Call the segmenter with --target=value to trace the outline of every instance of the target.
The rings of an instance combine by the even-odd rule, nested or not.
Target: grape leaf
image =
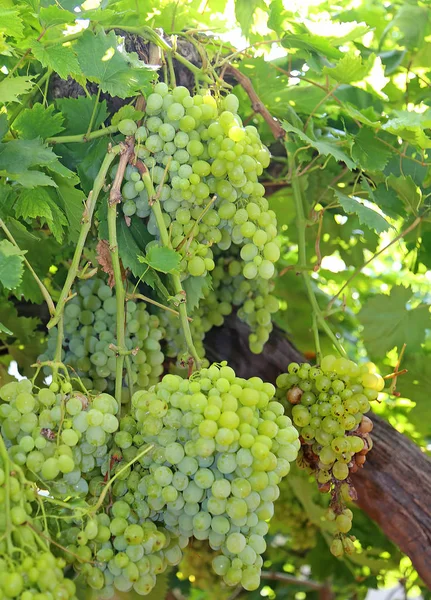
[[[0,322],[0,333],[4,333],[8,335],[9,336],[13,335],[13,332]]]
[[[41,103],[35,103],[31,109],[26,109],[21,112],[14,123],[14,127],[19,133],[21,138],[28,139],[40,138],[43,139],[53,136],[64,130],[63,123],[63,116],[57,112],[54,114],[55,108],[53,104],[45,108]]]
[[[19,249],[13,244],[7,240],[5,239],[0,241],[0,282],[6,289],[13,289],[17,287],[21,281],[23,272],[23,256],[24,252]]]
[[[288,122],[284,121],[282,125],[285,131],[295,133],[300,139],[314,148],[321,154],[325,156],[330,155],[334,157],[337,161],[344,162],[351,171],[356,165],[348,155],[338,146],[334,143],[328,141],[314,140],[298,128],[294,127]]]
[[[135,121],[142,119],[145,114],[143,111],[139,111],[135,109],[133,105],[125,105],[118,110],[113,116],[111,120],[111,125],[117,125],[121,120],[126,119],[131,119]]]
[[[170,248],[159,246],[152,246],[145,255],[145,261],[151,268],[164,273],[171,273],[179,268],[179,264],[181,260],[181,256],[177,252]]]
[[[382,129],[391,133],[414,145],[424,149],[431,147],[431,138],[425,135],[424,129],[431,127],[431,112],[429,110],[422,114],[412,111],[402,111],[400,110],[393,113],[395,116],[382,125]]]
[[[399,41],[400,45],[404,45],[411,49],[417,48],[424,43],[425,33],[428,21],[429,13],[427,7],[416,6],[413,4],[406,4],[401,6],[396,14],[387,27],[386,32],[396,26],[400,30],[404,37]]]
[[[40,185],[46,186],[47,185],[55,186],[55,182],[43,172],[36,170],[30,170],[30,168],[38,166],[49,166],[53,167],[55,163],[58,163],[58,158],[51,148],[46,147],[39,138],[32,140],[14,140],[0,144],[0,174],[7,175],[10,180],[18,181],[25,187],[31,188]]]
[[[18,11],[14,9],[7,8],[4,6],[0,8],[0,31],[5,32],[7,36],[11,36],[17,38],[23,38],[23,23]]]
[[[286,48],[297,48],[315,54],[323,54],[326,58],[340,59],[344,54],[337,48],[332,41],[322,36],[320,36],[310,33],[298,33],[296,34],[288,34],[283,37],[282,45]]]
[[[402,368],[406,368],[408,372],[397,378],[397,390],[403,397],[411,399],[416,405],[409,414],[409,419],[415,426],[418,431],[428,438],[431,434],[431,423],[429,417],[429,391],[431,388],[431,381],[430,358],[429,354],[417,353],[407,355],[402,362]]]
[[[19,96],[29,91],[33,87],[32,76],[17,76],[13,77],[4,78],[0,83],[0,104],[5,104],[9,102],[19,102]]]
[[[101,30],[95,34],[87,30],[80,37],[75,46],[79,64],[83,73],[90,81],[98,83],[103,91],[113,96],[124,98],[132,96],[142,90],[154,77],[154,69],[140,62],[141,68],[131,67],[125,56],[117,49],[118,43],[117,37],[112,30],[108,35]]]
[[[325,66],[323,69],[323,73],[329,76],[339,83],[350,83],[360,81],[368,74],[372,67],[376,56],[372,53],[364,63],[361,55],[357,55],[352,52],[348,52],[340,59],[334,67],[329,67]]]
[[[68,242],[75,242],[78,238],[80,232],[82,216],[83,216],[85,196],[83,192],[59,177],[55,179],[57,187],[56,191],[58,196],[58,202],[66,215],[69,225],[67,229],[67,238]]]
[[[23,190],[15,203],[15,209],[16,217],[25,219],[32,218],[39,218],[41,222],[47,224],[57,241],[62,242],[64,231],[64,226],[69,225],[64,213],[52,199],[48,191],[43,188],[37,188],[33,190]]]
[[[123,265],[131,271],[135,277],[140,278],[147,269],[148,271],[148,266],[143,264],[138,260],[138,256],[142,254],[142,250],[138,245],[126,223],[124,217],[117,220],[117,232],[119,255],[122,261]],[[144,276],[143,281],[146,281]]]
[[[352,157],[364,170],[377,171],[381,171],[384,169],[392,154],[391,149],[378,140],[372,130],[365,127],[363,127],[355,137],[352,149]]]
[[[86,132],[90,123],[95,105],[98,98],[94,95],[90,97],[80,96],[77,98],[63,98],[56,101],[57,106],[61,112],[65,119],[65,134],[70,135],[82,134]],[[105,100],[98,103],[94,116],[93,123],[93,130],[98,129],[103,122],[107,119],[108,115],[107,105]]]
[[[361,185],[364,190],[368,191],[371,200],[385,212],[389,216],[395,219],[399,218],[399,216],[405,214],[405,211],[402,203],[393,189],[388,189],[384,184],[380,184],[373,190],[369,185],[366,179],[362,178]]]
[[[77,75],[81,74],[80,66],[72,47],[60,45],[45,46],[40,42],[34,41],[31,47],[34,57],[41,63],[43,67],[52,69],[54,71],[63,79],[67,79],[68,75]]]
[[[397,177],[391,174],[387,179],[387,184],[396,191],[403,203],[407,211],[417,215],[422,202],[422,193],[420,188],[415,183],[410,175]]]
[[[377,212],[361,203],[359,198],[348,196],[337,190],[333,190],[344,211],[349,214],[353,213],[357,215],[360,223],[379,233],[386,231],[392,226]]]
[[[380,294],[368,299],[359,313],[359,319],[364,328],[363,337],[366,348],[372,358],[382,358],[392,349],[396,346],[400,350],[405,342],[407,346],[407,353],[418,350],[425,338],[426,329],[430,329],[431,323],[429,305],[422,304],[415,308],[411,309],[406,308],[407,303],[411,300],[413,293],[411,289],[400,286],[394,286],[389,295]]]
[[[1,114],[0,115],[0,142],[2,141],[6,134],[8,130],[8,121],[7,116],[5,113]]]
[[[76,19],[77,15],[55,5],[40,8],[39,17],[41,22],[45,28],[47,28],[62,24],[73,23]]]
[[[187,311],[191,314],[194,309],[199,305],[199,300],[204,298],[204,290],[213,289],[211,284],[212,280],[210,274],[205,276],[189,277],[183,283],[183,288],[186,294],[186,301]]]
[[[254,15],[257,8],[266,9],[266,6],[262,0],[236,0],[235,5],[235,15],[238,22],[241,28],[243,35],[247,38],[249,38],[251,27],[254,21]]]

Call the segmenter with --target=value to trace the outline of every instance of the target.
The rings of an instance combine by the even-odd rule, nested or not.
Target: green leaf
[[[284,121],[283,124],[285,131],[294,133],[303,141],[317,150],[320,154],[325,156],[330,155],[334,157],[337,161],[344,162],[349,169],[351,170],[356,167],[355,163],[352,160],[341,148],[334,143],[328,141],[312,140],[309,136],[299,129]]]
[[[368,192],[372,201],[386,214],[394,219],[398,219],[401,215],[405,214],[404,206],[393,189],[388,189],[385,184],[379,184],[373,191],[364,177],[361,182],[362,188]]]
[[[2,141],[9,129],[7,116],[5,113],[1,114],[0,115],[0,142]]]
[[[132,96],[141,91],[154,77],[154,69],[141,62],[141,68],[131,67],[125,56],[117,49],[118,43],[117,37],[113,31],[107,34],[100,30],[96,35],[87,29],[76,43],[75,48],[78,58],[79,64],[84,75],[91,81],[98,83],[103,91],[113,96],[124,98]]]
[[[33,86],[33,76],[16,76],[3,79],[0,83],[0,104],[5,104],[9,102],[19,102],[19,96],[30,91]]]
[[[389,148],[376,138],[375,133],[370,129],[363,127],[355,137],[352,149],[352,158],[359,164],[362,169],[372,171],[381,171],[384,169],[392,154],[391,148]]]
[[[77,17],[77,15],[55,5],[40,8],[39,17],[41,22],[45,28],[47,28],[62,24],[70,23],[74,23]]]
[[[181,255],[172,249],[161,246],[152,246],[146,254],[145,261],[149,266],[158,271],[165,273],[169,273],[178,270],[181,259]]]
[[[337,63],[335,67],[323,67],[323,73],[329,76],[339,83],[352,83],[362,80],[370,71],[374,63],[375,55],[372,53],[364,63],[361,55],[356,55],[353,51],[345,54]]]
[[[31,188],[40,185],[48,185],[55,186],[55,182],[45,174],[37,170],[29,170],[38,166],[49,166],[54,167],[55,163],[58,163],[58,158],[51,148],[46,147],[38,138],[33,140],[14,140],[0,144],[0,174],[7,175],[9,179],[17,181],[25,187]]]
[[[9,336],[13,335],[13,332],[0,322],[0,333],[4,333],[8,335]]]
[[[387,184],[396,191],[399,197],[402,201],[407,211],[408,212],[417,215],[422,202],[422,194],[421,190],[414,182],[410,175],[406,177],[405,176],[395,177],[394,175],[390,175],[387,179]]]
[[[409,419],[420,433],[429,438],[431,434],[431,423],[429,417],[429,395],[431,387],[431,382],[430,355],[418,352],[413,354],[409,354],[402,360],[402,368],[406,368],[408,372],[397,378],[397,390],[402,396],[411,400],[417,404],[409,414]]]
[[[199,301],[205,297],[204,292],[212,288],[212,279],[210,275],[205,276],[189,277],[183,281],[183,288],[186,294],[186,305],[188,313],[192,314],[193,310],[199,305]]]
[[[81,74],[80,66],[72,47],[60,45],[45,46],[40,42],[34,41],[31,47],[34,57],[39,60],[43,67],[52,69],[55,72],[63,79],[67,79],[68,75],[77,75]]]
[[[364,328],[363,337],[366,348],[372,358],[384,358],[388,352],[395,347],[400,351],[404,343],[407,345],[407,352],[413,352],[419,349],[425,338],[426,330],[430,328],[431,323],[429,306],[422,304],[415,308],[409,310],[406,305],[411,300],[413,293],[411,289],[400,286],[394,286],[389,295],[377,295],[367,300],[359,314],[359,319]]]
[[[111,120],[111,125],[117,125],[121,120],[125,119],[129,119],[137,121],[143,118],[146,112],[136,110],[133,105],[125,105],[118,110],[113,116]]]
[[[82,219],[84,208],[85,196],[83,192],[59,177],[60,178],[56,178],[57,187],[56,192],[58,196],[58,202],[62,209],[66,215],[68,221],[67,236],[68,242],[75,242],[78,238],[80,232]]]
[[[282,45],[286,48],[295,48],[307,51],[308,52],[320,54],[330,59],[339,59],[344,55],[331,41],[324,37],[309,33],[301,33],[299,34],[288,34],[283,38]]]
[[[95,105],[98,97],[94,95],[90,97],[80,96],[77,98],[63,98],[56,101],[57,106],[61,112],[65,119],[65,135],[73,135],[82,134],[86,132],[90,123]],[[93,130],[98,129],[102,123],[106,120],[109,114],[107,108],[106,100],[98,103],[95,113],[93,123]]]
[[[46,107],[39,103],[35,103],[31,109],[24,109],[19,115],[15,121],[13,126],[19,133],[21,138],[28,139],[40,138],[45,139],[55,135],[64,130],[63,123],[63,116],[57,112],[54,115],[55,109],[54,104]]]
[[[418,147],[424,149],[431,147],[431,138],[425,135],[424,129],[431,127],[431,112],[429,110],[422,114],[412,111],[402,111],[400,110],[393,113],[395,116],[382,125],[382,129],[389,132]]]
[[[389,24],[388,29],[392,29],[394,27],[398,28],[404,36],[400,42],[403,45],[410,49],[418,48],[423,44],[429,16],[428,8],[414,5],[409,3],[401,6],[393,19]]]
[[[6,36],[10,36],[18,39],[23,37],[23,22],[19,15],[18,10],[4,7],[0,7],[0,31],[5,32]]]
[[[61,242],[63,237],[64,227],[69,224],[63,212],[55,203],[48,192],[43,188],[37,188],[33,190],[23,190],[15,204],[15,209],[16,217],[26,219],[30,218],[33,219],[39,218],[41,222],[47,224],[57,241]]]
[[[138,258],[142,253],[141,249],[134,238],[133,235],[124,218],[120,218],[117,222],[117,232],[119,255],[125,268],[128,268],[136,278],[141,278],[144,272],[148,270],[148,266],[141,263]],[[145,276],[142,280],[145,281]]]
[[[359,198],[348,196],[337,190],[333,190],[344,211],[349,214],[357,214],[360,223],[379,233],[386,231],[392,226],[377,212],[361,203]]]
[[[261,8],[265,10],[266,7],[262,0],[236,0],[235,5],[235,15],[237,20],[240,25],[243,35],[247,38],[249,38],[251,27],[254,21],[254,15],[257,8]]]
[[[24,252],[20,250],[8,240],[5,239],[0,241],[0,282],[6,289],[13,289],[17,287],[21,281],[23,272],[23,256]]]

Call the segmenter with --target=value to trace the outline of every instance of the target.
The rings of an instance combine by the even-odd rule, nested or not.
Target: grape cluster
[[[256,589],[260,583],[261,555],[267,546],[264,537],[268,530],[268,522],[274,512],[273,503],[278,497],[278,482],[290,471],[290,462],[295,460],[300,445],[297,432],[280,403],[273,400],[275,387],[256,377],[248,380],[236,377],[231,367],[214,365],[196,372],[189,381],[174,375],[166,375],[161,382],[148,391],[137,391],[132,398],[133,413],[143,441],[154,445],[154,451],[139,462],[148,469],[137,485],[141,495],[140,510],[153,519],[164,523],[167,530],[184,539],[208,540],[211,549],[223,552],[214,558],[213,569],[229,585],[241,584],[248,590]]]
[[[140,126],[128,119],[119,122],[119,130],[125,135],[134,135],[136,142],[135,153],[146,166],[158,191],[166,225],[170,230],[173,247],[182,254],[181,272],[201,277],[215,268],[212,245],[226,251],[232,243],[241,247],[241,257],[245,263],[242,268],[244,277],[270,279],[274,273],[274,265],[280,254],[275,213],[269,209],[268,201],[264,197],[265,188],[258,182],[258,178],[269,163],[269,152],[261,143],[257,129],[252,126],[244,127],[237,113],[239,105],[237,97],[231,94],[218,101],[205,91],[192,97],[185,87],[179,86],[170,91],[166,83],[157,83],[152,93],[147,97],[146,116]],[[148,229],[151,234],[158,235],[157,225],[148,202],[148,194],[137,167],[130,167],[126,172],[126,182],[122,189],[124,215],[129,216],[136,214],[144,218],[149,216]]]
[[[273,327],[272,322],[272,316],[279,308],[278,300],[271,292],[274,286],[273,282],[257,277],[252,280],[248,280],[243,276],[239,253],[231,251],[229,256],[224,255],[216,259],[216,266],[212,273],[212,290],[209,285],[202,288],[203,297],[192,313],[193,320],[190,325],[191,331],[199,356],[204,356],[205,352],[203,342],[206,333],[214,327],[219,327],[223,325],[225,317],[230,314],[234,308],[238,308],[238,315],[241,320],[248,324],[251,330],[249,337],[250,349],[255,353],[260,353],[268,339]],[[167,356],[177,357],[186,354],[184,338],[178,328],[178,318],[165,310],[160,318],[166,333],[167,346],[166,351]]]
[[[74,582],[64,576],[65,561],[53,555],[45,534],[41,534],[39,522],[33,519],[33,504],[36,500],[36,491],[25,479],[19,466],[10,461],[8,456],[5,461],[2,456],[0,461],[0,598],[7,600],[15,598],[22,600],[77,600]]]
[[[34,394],[31,381],[24,379],[18,382],[11,382],[0,388],[0,416],[1,434],[8,448],[8,453],[15,464],[23,468],[28,478],[43,482],[55,494],[87,494],[88,484],[85,478],[86,474],[92,473],[96,465],[101,465],[104,461],[114,433],[118,429],[119,423],[117,418],[118,406],[114,398],[105,393],[90,399],[78,392],[65,393],[61,392],[57,393],[47,388],[41,388]]]
[[[76,296],[67,303],[65,309],[64,339],[63,344],[64,351],[62,359],[65,364],[70,365],[82,379],[82,383],[89,390],[113,392],[115,383],[116,353],[112,346],[116,344],[116,299],[112,289],[98,278],[77,283],[75,288]],[[163,370],[164,355],[161,351],[160,342],[164,334],[157,316],[148,314],[145,303],[130,299],[126,304],[125,342],[128,350],[136,350],[130,356],[134,384],[140,387],[146,387],[155,383]],[[52,328],[49,333],[46,353],[38,357],[42,362],[53,358],[57,342],[57,328]],[[46,366],[46,374],[51,371]]]
[[[369,434],[372,429],[372,421],[363,414],[370,410],[370,401],[375,400],[384,386],[384,381],[371,364],[358,365],[347,359],[328,355],[322,358],[320,367],[313,367],[306,363],[302,364],[292,363],[288,366],[288,373],[278,376],[277,383],[280,397],[284,395],[292,406],[291,411],[293,421],[299,431],[302,447],[297,461],[314,472],[321,492],[332,492],[333,500],[331,504],[340,539],[334,541],[333,554],[341,555],[344,541],[343,537],[351,528],[350,510],[346,515],[344,504],[345,498],[355,494],[348,481],[349,474],[363,466],[367,454],[372,447],[372,441]],[[350,549],[349,540],[344,543]]]
[[[125,499],[117,499],[114,492],[112,504],[102,512],[71,524],[62,534],[62,541],[66,546],[65,558],[84,579],[89,587],[99,592],[98,598],[111,598],[116,591],[127,592],[133,590],[140,595],[147,595],[155,586],[157,576],[165,571],[168,566],[178,565],[182,556],[181,541],[185,544],[187,540],[180,540],[174,535],[149,519],[142,519]]]

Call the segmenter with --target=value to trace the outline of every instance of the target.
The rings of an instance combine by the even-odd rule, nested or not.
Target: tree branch
[[[250,79],[235,67],[229,65],[224,68],[224,73],[228,74],[234,77],[243,88],[249,97],[254,111],[255,113],[259,113],[267,123],[276,139],[281,139],[285,137],[286,133],[277,120],[276,121],[259,98],[254,89]]]

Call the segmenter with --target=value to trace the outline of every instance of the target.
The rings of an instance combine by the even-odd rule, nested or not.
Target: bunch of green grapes
[[[238,98],[231,94],[219,101],[206,91],[192,96],[185,87],[179,86],[170,91],[166,83],[157,83],[152,93],[147,97],[146,114],[140,127],[129,118],[119,122],[119,130],[125,135],[134,135],[136,143],[135,152],[150,173],[164,212],[165,223],[170,230],[173,247],[179,251],[183,258],[181,270],[185,275],[201,276],[215,269],[212,245],[226,251],[232,243],[241,247],[244,277],[270,279],[274,273],[274,265],[280,254],[275,213],[269,209],[268,201],[264,197],[265,189],[257,180],[269,163],[269,150],[262,145],[257,129],[252,126],[244,127],[237,113],[239,104]],[[122,189],[124,214],[128,216],[135,214],[144,218],[149,216],[148,229],[151,234],[158,236],[157,224],[148,203],[149,197],[138,168],[130,167],[126,173],[127,180]]]
[[[26,481],[20,466],[10,461],[9,457],[0,457],[0,598],[5,599],[35,600],[50,599],[77,600],[74,582],[64,576],[65,560],[52,554],[46,535],[40,529],[40,521],[35,519],[33,506],[36,501],[36,488]]]
[[[99,278],[78,282],[75,289],[76,295],[65,305],[63,352],[62,361],[71,368],[81,377],[83,385],[89,390],[113,392],[115,384],[116,360],[115,346],[116,342],[116,299],[112,289]],[[126,304],[125,342],[128,350],[135,350],[130,356],[133,383],[143,388],[156,383],[163,370],[164,355],[161,351],[160,342],[164,335],[164,331],[160,326],[159,317],[148,313],[145,303],[129,299]],[[54,328],[49,331],[47,350],[39,359],[45,361],[53,358],[57,342],[58,328]],[[51,368],[46,367],[44,372],[49,373]],[[123,385],[127,386],[127,377]]]
[[[80,575],[89,587],[98,591],[98,598],[112,598],[116,591],[127,592],[134,590],[138,595],[148,595],[156,584],[157,575],[162,573],[170,566],[178,565],[182,557],[182,547],[187,541],[181,540],[158,524],[149,519],[140,519],[126,499],[118,498],[114,492],[110,505],[97,514],[70,523],[62,533],[61,539],[65,549],[64,557]]]
[[[93,398],[68,389],[68,393],[45,388],[34,391],[31,380],[24,379],[18,382],[11,382],[0,388],[0,415],[1,435],[7,447],[10,458],[17,465],[23,468],[28,478],[41,483],[56,495],[85,495],[88,491],[87,475],[91,473],[106,460],[106,454],[113,441],[113,435],[119,427],[117,401],[105,392]]]
[[[152,452],[141,459],[135,484],[134,501],[138,498],[139,509],[142,515],[163,523],[166,529],[182,539],[208,540],[210,547],[222,553],[214,557],[213,568],[229,586],[241,583],[248,590],[256,589],[260,584],[261,556],[266,547],[265,538],[274,509],[273,504],[279,494],[278,483],[290,471],[290,462],[295,460],[300,444],[296,430],[280,403],[273,400],[275,387],[256,377],[247,380],[237,377],[231,368],[223,364],[201,369],[188,380],[175,375],[166,375],[160,383],[146,391],[137,391],[132,398],[132,407],[141,441],[154,445]],[[134,423],[129,423],[133,430],[120,443],[132,445],[134,438]]]
[[[345,508],[344,499],[353,493],[348,479],[350,473],[363,466],[367,454],[372,447],[372,441],[369,434],[372,429],[372,421],[364,415],[370,410],[370,401],[375,400],[384,386],[384,379],[375,372],[374,364],[358,365],[347,359],[329,355],[322,358],[321,365],[313,367],[306,363],[302,364],[292,363],[288,366],[288,373],[278,376],[277,383],[280,397],[285,396],[291,406],[292,420],[299,430],[302,447],[298,462],[314,472],[321,491],[331,491],[333,498],[331,505],[339,535],[331,549],[336,556],[353,550],[352,541],[343,537],[351,529],[351,511]]]
[[[278,300],[271,292],[274,286],[273,282],[257,277],[252,280],[247,280],[242,273],[242,266],[238,252],[226,256],[222,256],[216,259],[216,266],[212,273],[212,288],[206,285],[202,289],[203,297],[192,313],[193,320],[190,325],[192,334],[199,356],[204,356],[205,351],[203,343],[206,333],[214,327],[219,327],[223,325],[225,317],[232,313],[234,308],[238,308],[238,315],[241,320],[248,324],[251,330],[249,337],[250,349],[255,353],[260,353],[268,339],[273,327],[272,322],[272,316],[279,308]],[[166,355],[176,357],[186,354],[185,341],[178,328],[178,318],[166,311],[160,317],[162,324],[166,331],[166,338],[167,344]]]
[[[181,580],[189,580],[192,586],[197,588],[205,593],[205,597],[209,600],[224,600],[231,596],[232,590],[224,584],[211,568],[212,562],[216,556],[221,554],[211,549],[207,541],[201,541],[193,539],[183,550],[183,558],[178,566],[177,577]]]

